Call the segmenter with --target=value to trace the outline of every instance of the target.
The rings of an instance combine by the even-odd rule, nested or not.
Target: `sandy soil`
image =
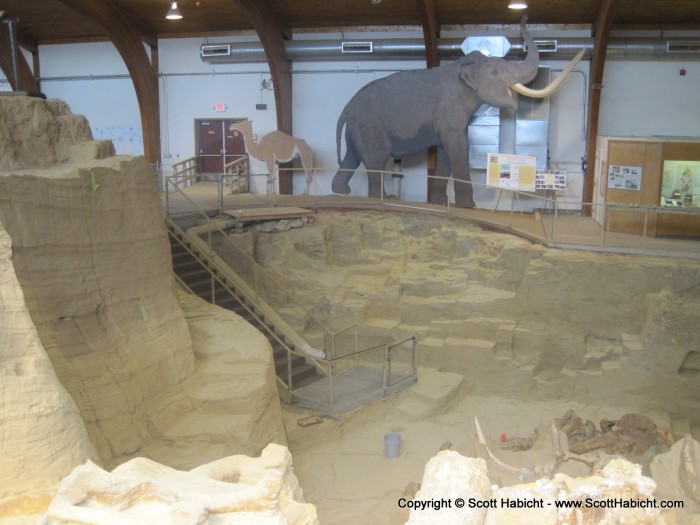
[[[447,441],[452,444],[451,448],[465,456],[476,457],[474,417],[478,417],[482,428],[501,458],[520,466],[544,463],[550,458],[541,453],[515,453],[498,449],[501,434],[511,437],[529,437],[538,424],[561,416],[568,410],[574,410],[585,419],[616,418],[631,409],[622,405],[594,406],[564,401],[540,401],[474,396],[464,392],[464,384],[453,374],[420,368],[418,383],[407,390],[361,408],[337,420],[326,419],[319,425],[302,428],[296,422],[310,412],[292,407],[284,409],[290,448],[294,458],[294,470],[304,491],[306,500],[316,505],[322,525],[345,525],[352,523],[383,525],[403,524],[408,518],[408,510],[399,507],[398,500],[404,495],[412,496],[423,475],[425,464]],[[397,431],[402,437],[400,459],[386,459],[384,451],[384,434]],[[577,462],[568,462],[559,470],[573,476],[586,474],[590,471]],[[501,486],[518,483],[502,473],[492,472],[492,482]],[[446,383],[452,388],[449,395],[435,397],[435,390],[445,391]]]

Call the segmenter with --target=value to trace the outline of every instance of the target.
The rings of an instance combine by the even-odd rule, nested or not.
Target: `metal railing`
[[[383,397],[407,387],[416,382],[417,372],[416,338],[413,334],[385,343],[349,352],[341,352],[332,359],[320,360],[322,379],[295,392],[295,399],[302,405],[332,417],[336,417],[366,403]],[[362,333],[361,338],[372,339],[372,327],[356,327]]]
[[[263,268],[233,240],[228,231],[234,221],[212,221],[183,190],[198,176],[190,166],[164,178],[167,186],[190,204],[204,224],[183,231],[171,218],[165,218],[169,228],[177,239],[210,273],[213,291],[215,281],[253,314],[259,322],[268,327],[267,334],[283,345],[287,354],[287,380],[277,377],[286,402],[297,402],[316,409],[324,414],[335,416],[343,412],[337,409],[348,406],[357,406],[358,398],[363,403],[370,392],[376,398],[408,386],[416,380],[416,342],[414,336],[399,332],[355,325],[335,332],[304,305],[294,302],[293,293],[279,294],[279,290],[294,290],[293,285],[284,278]],[[304,313],[306,324],[315,328],[321,348],[315,347],[280,315],[276,309],[291,305]],[[317,372],[322,378],[315,383],[302,388],[294,384],[291,366],[292,356],[300,356],[315,367]],[[352,395],[345,385],[363,383],[362,396]],[[380,381],[366,377],[368,371],[381,369]]]
[[[390,170],[378,172],[382,185],[382,197],[372,198],[354,195],[342,196],[331,193],[323,194],[319,192],[319,186],[330,187],[329,181],[336,170],[316,168],[310,195],[279,196],[270,194],[267,189],[259,193],[251,192],[250,205],[277,205],[286,202],[291,205],[313,207],[348,207],[428,213],[435,215],[464,218],[525,237],[536,242],[555,247],[664,255],[700,256],[700,207],[647,206],[616,203],[579,203],[551,192],[543,194],[495,188],[479,182],[455,180],[443,177],[428,176],[452,184],[471,184],[478,208],[468,209],[460,208],[449,202],[445,205],[433,205],[425,202],[407,201],[385,194],[384,177],[392,175]],[[220,201],[219,211],[248,205],[235,198]],[[401,173],[400,177],[419,177],[425,180],[425,175]],[[366,176],[366,172],[358,170],[356,176]],[[263,174],[251,177],[268,177]],[[627,214],[626,221],[620,218]],[[325,184],[319,184],[323,177]],[[260,188],[268,188],[261,183]]]

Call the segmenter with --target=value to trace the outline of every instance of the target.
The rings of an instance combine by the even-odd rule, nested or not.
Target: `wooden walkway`
[[[223,209],[222,213],[236,219],[236,228],[238,232],[242,231],[243,227],[246,222],[264,221],[299,218],[312,216],[316,213],[312,210],[293,206],[278,206],[276,207],[251,207],[232,209]]]
[[[495,211],[477,208],[467,209],[417,202],[372,199],[365,197],[334,195],[275,195],[272,204],[263,196],[248,193],[223,196],[220,202],[216,181],[204,181],[185,189],[184,195],[169,195],[167,212],[171,215],[203,213],[210,214],[218,212],[236,218],[236,213],[240,212],[244,222],[249,218],[268,214],[270,220],[289,217],[286,211],[277,216],[275,210],[289,208],[311,214],[320,209],[352,209],[420,213],[468,220],[479,225],[518,235],[529,240],[551,247],[595,251],[682,257],[700,259],[700,241],[689,239],[672,239],[607,232],[594,219],[576,214],[547,214]]]

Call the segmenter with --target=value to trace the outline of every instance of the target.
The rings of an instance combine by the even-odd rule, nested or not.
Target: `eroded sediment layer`
[[[4,378],[0,392],[0,420],[4,437],[0,486],[0,499],[9,488],[19,495],[26,487],[52,489],[72,467],[90,458],[109,468],[133,456],[146,454],[172,466],[186,468],[236,453],[258,454],[269,442],[286,443],[274,378],[270,346],[266,339],[237,315],[179,293],[173,278],[170,250],[152,169],[141,157],[114,156],[110,142],[92,141],[86,119],[71,114],[64,103],[23,97],[0,98],[0,156],[7,161],[0,166],[0,218],[2,257],[0,264],[0,369]],[[17,506],[0,510],[0,515],[22,511]]]
[[[695,348],[700,337],[700,267],[695,260],[551,250],[510,235],[486,231],[468,223],[421,215],[360,212],[335,213],[319,212],[315,223],[281,233],[247,233],[255,240],[240,241],[265,266],[280,276],[274,291],[308,308],[333,328],[358,323],[409,329],[419,334],[419,364],[465,374],[474,394],[518,397],[522,399],[574,399],[580,402],[604,405],[614,399],[640,410],[664,408],[687,432],[688,422],[700,427],[696,412],[700,391],[699,361]],[[307,319],[304,309],[287,309],[290,321],[303,330]]]

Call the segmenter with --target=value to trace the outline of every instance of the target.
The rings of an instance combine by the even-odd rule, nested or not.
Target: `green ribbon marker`
[[[93,192],[97,191],[97,190],[100,186],[96,181],[96,177],[94,172],[92,169],[90,173],[91,179],[91,188]]]
[[[149,320],[149,316],[146,308],[144,304],[142,303],[141,302],[139,309],[141,315],[144,322],[148,322]]]

